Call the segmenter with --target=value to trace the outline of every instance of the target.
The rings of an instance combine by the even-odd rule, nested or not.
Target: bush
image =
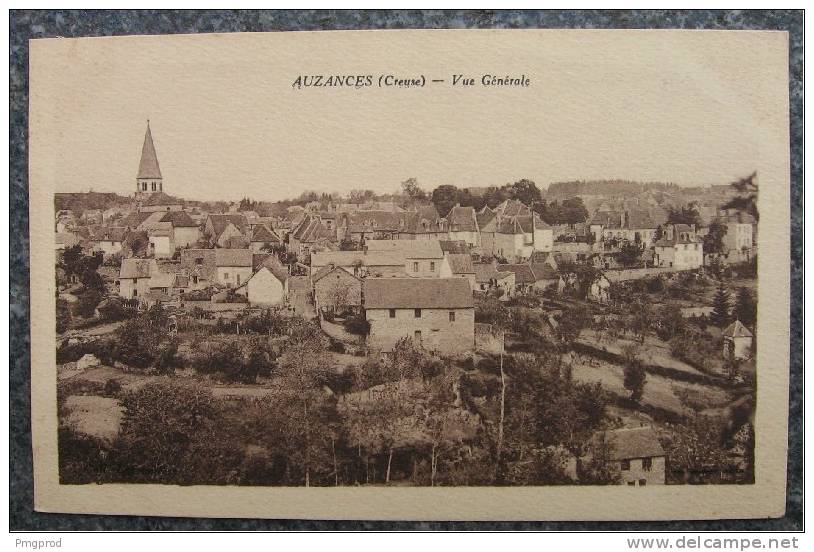
[[[79,301],[74,305],[74,312],[78,315],[84,317],[94,317],[95,309],[103,299],[103,295],[98,289],[88,289],[78,296]]]
[[[173,374],[178,364],[178,344],[174,339],[160,345],[154,363],[154,367],[157,373],[162,374]]]
[[[363,314],[359,314],[346,318],[343,324],[345,330],[352,334],[365,336],[370,332],[370,325]]]
[[[126,306],[122,301],[117,298],[110,298],[98,307],[100,317],[104,320],[113,322],[131,318],[137,314],[137,310],[132,307]]]
[[[103,391],[104,396],[111,397],[115,398],[121,393],[122,389],[121,383],[115,379],[111,378],[106,381]]]
[[[71,311],[68,302],[63,299],[57,299],[56,308],[56,329],[57,333],[62,333],[69,329],[72,318]]]

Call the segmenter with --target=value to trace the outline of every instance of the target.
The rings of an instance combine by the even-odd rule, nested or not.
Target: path
[[[289,285],[288,302],[296,314],[308,319],[316,318],[316,311],[310,299],[310,284],[309,277],[305,276],[292,276],[289,281]]]

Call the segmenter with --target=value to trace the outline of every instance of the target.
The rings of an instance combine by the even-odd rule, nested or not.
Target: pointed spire
[[[137,179],[162,179],[158,161],[151,133],[149,118],[147,121],[147,127],[142,150]]]

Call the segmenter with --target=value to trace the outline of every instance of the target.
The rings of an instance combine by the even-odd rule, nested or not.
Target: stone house
[[[153,227],[148,230],[149,248],[148,253],[155,258],[169,258],[173,256],[175,250],[172,239],[172,228],[170,223],[161,223],[165,226],[157,226]]]
[[[506,301],[515,296],[516,292],[515,276],[514,272],[497,270],[495,263],[473,263],[473,267],[475,271],[476,291],[486,294],[493,293],[498,295],[501,301]]]
[[[98,251],[102,252],[105,256],[110,256],[122,253],[122,248],[128,232],[127,227],[102,227],[93,232],[90,239],[91,247],[94,252]]]
[[[241,214],[211,214],[207,216],[204,225],[203,234],[209,241],[211,245],[216,245],[220,247],[228,247],[230,241],[234,238],[245,238],[248,232],[248,222],[245,216]]]
[[[452,207],[446,218],[447,222],[449,240],[463,241],[471,247],[480,247],[481,242],[475,210],[472,206],[464,207],[457,205]]]
[[[248,300],[251,305],[266,306],[277,305],[285,302],[288,294],[288,285],[289,277],[286,271],[283,267],[269,263],[267,263],[261,266],[259,270],[250,276],[245,286]]]
[[[508,200],[500,204],[494,211],[486,207],[477,214],[477,222],[481,237],[481,249],[483,254],[501,257],[511,262],[518,262],[529,259],[535,251],[552,251],[554,239],[552,228],[541,219],[537,213],[533,213],[527,206],[516,200]]]
[[[148,259],[128,258],[122,260],[119,275],[119,295],[124,298],[129,299],[138,298],[146,294],[151,288],[151,281],[154,275],[160,279],[158,265],[156,259]]]
[[[199,241],[201,234],[199,224],[187,213],[183,211],[172,211],[164,214],[160,221],[161,223],[168,224],[172,232],[171,240],[172,238],[173,254],[179,248],[194,246]]]
[[[725,328],[722,334],[724,341],[723,354],[724,358],[732,358],[742,360],[751,358],[752,354],[753,333],[741,322],[736,320],[731,324]]]
[[[258,224],[253,228],[249,246],[252,251],[256,253],[261,252],[264,247],[269,246],[277,246],[282,245],[282,241],[278,235],[264,224]]]
[[[603,438],[606,445],[609,458],[620,477],[620,484],[631,486],[660,485],[665,484],[665,474],[666,454],[654,429],[648,426],[603,431],[594,436],[594,445],[601,445]]]
[[[322,311],[334,311],[343,307],[358,311],[362,303],[362,281],[345,270],[335,266],[325,266],[311,276],[315,307]]]
[[[248,249],[185,249],[181,250],[180,266],[184,274],[188,276],[190,289],[202,289],[212,285],[220,285],[235,288],[243,286],[253,274],[253,252]]]
[[[687,225],[667,225],[665,229],[665,236],[654,244],[653,264],[657,267],[665,267],[677,270],[687,270],[700,268],[704,261],[703,242],[699,239],[692,228]]]
[[[363,306],[370,329],[367,341],[369,348],[389,352],[401,338],[411,338],[418,346],[445,354],[460,354],[474,349],[474,302],[470,286],[466,280],[459,278],[436,279],[430,278],[372,278],[363,281]]]
[[[461,254],[454,253],[446,255],[447,265],[449,266],[450,276],[453,277],[467,279],[473,292],[477,289],[476,274],[471,255],[467,253]]]

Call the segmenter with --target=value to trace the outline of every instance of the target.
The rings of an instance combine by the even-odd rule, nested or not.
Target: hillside
[[[662,192],[670,194],[680,194],[680,188],[674,183],[650,182],[644,183],[617,179],[615,180],[580,181],[559,182],[553,183],[548,187],[547,194],[548,198],[565,198],[577,196],[585,196],[628,197],[637,196],[647,191],[656,192]]]
[[[79,215],[86,210],[97,209],[104,210],[115,206],[130,203],[132,199],[115,193],[103,192],[81,192],[77,193],[55,193],[55,211],[67,209]]]

